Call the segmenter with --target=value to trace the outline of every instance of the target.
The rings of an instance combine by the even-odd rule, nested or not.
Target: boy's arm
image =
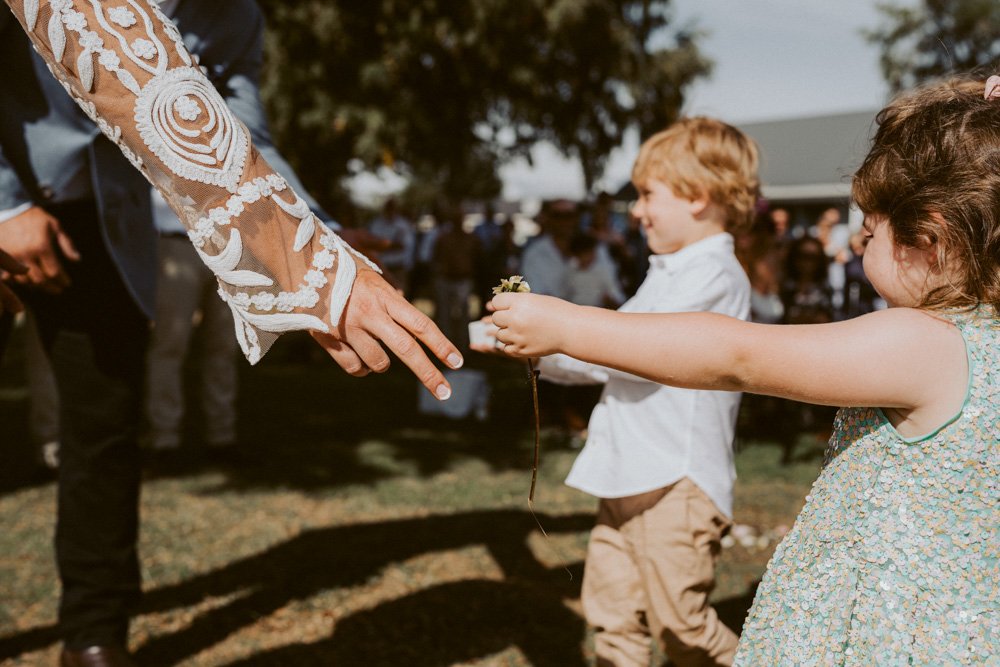
[[[496,337],[506,344],[505,352],[515,356],[539,356],[559,352],[638,375],[656,382],[687,388],[752,392],[825,405],[888,407],[911,409],[928,406],[941,396],[963,395],[968,376],[963,339],[953,325],[914,309],[892,309],[833,324],[791,326],[754,324],[712,313],[652,314],[617,313],[601,309],[576,306],[554,299],[528,294],[502,294],[494,298],[493,322],[501,328]]]

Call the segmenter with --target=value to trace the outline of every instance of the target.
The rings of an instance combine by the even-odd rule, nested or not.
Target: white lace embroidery
[[[110,8],[100,0],[78,0],[88,5],[101,32],[90,29],[86,15],[74,8],[74,0],[49,0],[51,15],[45,30],[55,62],[61,65],[67,51],[67,31],[78,36],[76,75],[85,94],[93,91],[95,63],[114,76],[135,98],[133,119],[139,135],[150,152],[173,174],[188,180],[226,188],[231,194],[224,207],[213,208],[190,227],[189,235],[203,261],[219,277],[219,293],[233,311],[237,338],[247,358],[253,363],[263,354],[257,331],[277,333],[301,329],[329,332],[329,324],[313,315],[293,311],[317,307],[321,290],[329,285],[328,273],[336,263],[336,276],[329,295],[329,322],[339,322],[358,270],[352,255],[378,271],[376,266],[315,219],[305,202],[294,193],[292,203],[279,195],[290,189],[286,181],[274,172],[240,184],[251,147],[245,128],[236,120],[215,88],[207,81],[184,46],[180,32],[152,1],[150,5],[131,0]],[[298,223],[291,249],[298,254],[318,239],[320,249],[312,253],[310,264],[294,290],[273,292],[275,280],[259,271],[240,267],[244,255],[243,236],[232,223],[250,206],[267,199]],[[94,102],[79,96],[65,77],[68,72],[49,68],[103,133],[120,148],[128,160],[150,178],[142,159],[122,141],[122,130],[100,116]],[[33,32],[39,12],[39,0],[24,0],[24,21]],[[156,19],[184,66],[170,68],[170,55],[153,24]],[[133,73],[122,66],[125,59],[150,78],[141,86]],[[213,255],[206,251],[209,239],[221,251]],[[105,39],[118,43],[119,49],[107,48]]]
[[[132,49],[138,56],[151,61],[157,54],[156,46],[150,41],[145,39],[139,38],[132,43]]]
[[[191,121],[195,121],[202,112],[196,102],[186,95],[182,95],[175,103],[175,112],[184,120]]]
[[[249,149],[249,142],[244,126],[234,118],[220,95],[196,68],[177,68],[153,77],[138,95],[135,107],[135,121],[143,141],[158,158],[174,173],[189,180],[223,187],[234,193],[241,179]],[[176,103],[183,97],[203,110],[208,116],[201,125],[197,126],[177,115]]]
[[[108,10],[108,15],[112,22],[124,28],[129,28],[136,24],[137,22],[135,15],[128,9],[124,7],[114,7]]]

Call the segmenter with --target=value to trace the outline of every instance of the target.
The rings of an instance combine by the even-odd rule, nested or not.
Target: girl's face
[[[866,275],[876,290],[890,306],[915,307],[922,301],[924,295],[936,285],[937,275],[933,270],[933,249],[921,249],[898,246],[894,241],[891,227],[883,216],[866,216],[863,225],[863,232],[866,242],[863,257],[863,266]]]

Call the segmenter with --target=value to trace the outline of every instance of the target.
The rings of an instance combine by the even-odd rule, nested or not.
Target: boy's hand
[[[494,297],[490,303],[490,308],[493,312],[492,321],[498,328],[496,338],[501,345],[500,350],[507,355],[520,358],[544,356],[562,351],[564,333],[571,324],[577,306],[553,297],[522,293],[502,293]]]

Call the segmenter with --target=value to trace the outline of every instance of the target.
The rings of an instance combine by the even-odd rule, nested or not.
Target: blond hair
[[[632,181],[638,185],[653,178],[669,186],[674,195],[692,200],[704,196],[725,210],[727,229],[735,230],[752,222],[759,195],[759,152],[755,143],[740,130],[718,120],[704,117],[692,117],[682,119],[646,140],[641,147],[632,172]]]
[[[1000,100],[984,100],[984,80],[969,75],[934,82],[898,97],[877,115],[878,128],[872,148],[853,180],[853,197],[864,214],[882,216],[886,218],[896,244],[904,247],[925,248],[935,246],[937,263],[947,283],[926,293],[919,307],[937,310],[972,307],[985,302],[1000,310]]]

